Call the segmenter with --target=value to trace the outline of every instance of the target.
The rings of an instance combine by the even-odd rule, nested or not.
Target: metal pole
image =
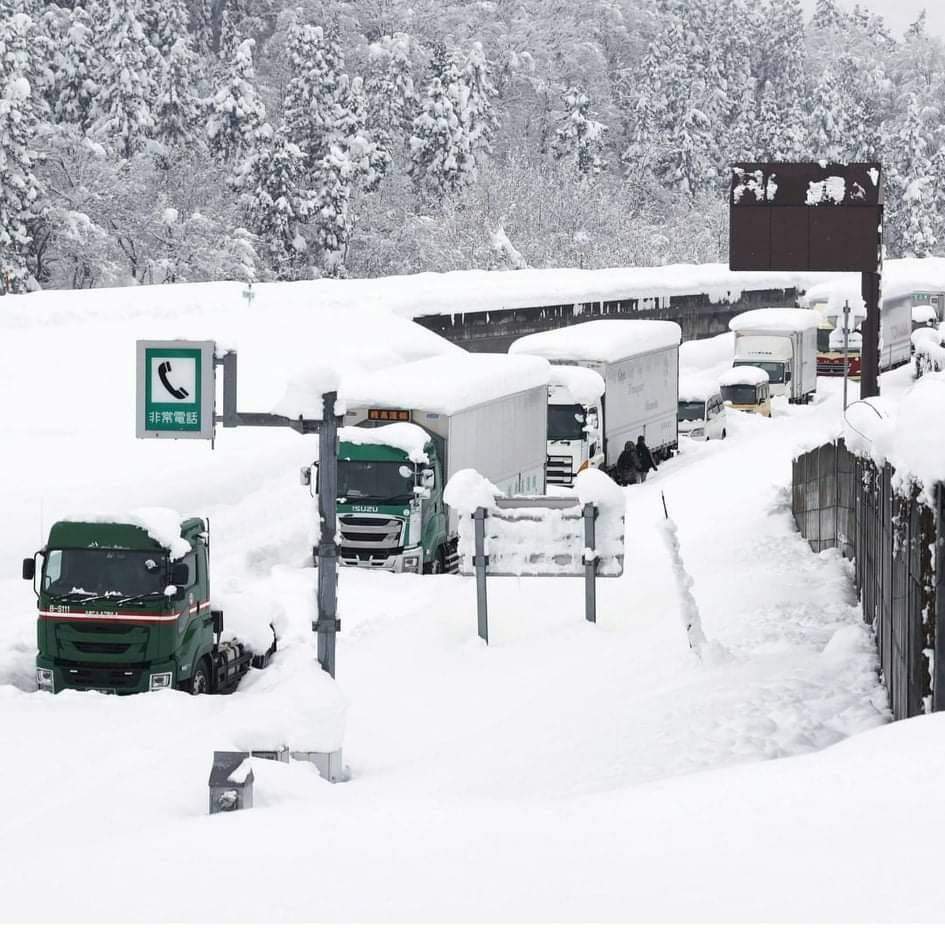
[[[843,357],[844,365],[843,388],[843,408],[845,412],[847,407],[848,391],[848,371],[849,367],[848,352],[849,317],[850,309],[849,302],[845,300],[843,311]]]
[[[334,411],[337,393],[330,392],[323,395],[322,421],[319,433],[319,488],[318,493],[320,528],[317,575],[317,621],[313,626],[317,634],[317,659],[323,670],[335,678],[336,632],[341,629],[337,615],[337,549],[335,540],[337,527],[336,516],[337,492],[337,442],[338,422]]]
[[[486,508],[478,507],[473,516],[475,524],[475,549],[474,564],[477,586],[477,600],[478,634],[488,645],[487,585],[486,581],[488,561],[488,557],[485,553],[485,521],[487,514]]]
[[[238,365],[236,352],[231,351],[224,354],[222,358],[224,379],[223,384],[223,426],[227,428],[239,426],[239,416],[237,410],[237,381]]]
[[[585,570],[585,617],[588,622],[596,623],[596,584],[597,568],[599,560],[596,555],[588,560],[585,554],[584,560]],[[593,552],[596,547],[596,527],[597,507],[590,503],[584,505],[584,527],[585,549]]]
[[[879,275],[874,272],[863,272],[861,290],[866,310],[866,316],[862,325],[861,390],[861,397],[869,397],[879,394],[878,377],[879,359],[880,310],[879,305]]]

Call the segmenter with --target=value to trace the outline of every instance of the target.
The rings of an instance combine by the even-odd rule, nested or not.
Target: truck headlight
[[[172,672],[161,673],[151,674],[149,678],[149,690],[154,691],[172,687]]]
[[[54,692],[54,675],[53,671],[48,669],[37,667],[36,672],[36,682],[39,690],[44,691]]]
[[[405,571],[412,571],[416,572],[419,568],[419,556],[406,556],[403,561],[403,567]]]

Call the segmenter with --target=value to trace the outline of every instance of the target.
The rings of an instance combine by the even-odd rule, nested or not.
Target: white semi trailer
[[[589,381],[573,375],[569,380],[553,373],[549,395],[547,479],[554,484],[571,485],[579,470],[594,465],[614,466],[625,444],[643,435],[656,460],[668,458],[678,447],[677,423],[680,329],[674,322],[642,320],[595,320],[523,337],[511,344],[509,354],[539,356],[559,366],[578,367],[600,375],[605,393],[597,406],[589,393]],[[580,438],[572,425],[579,424]]]
[[[461,469],[473,468],[507,495],[542,495],[545,490],[545,443],[550,365],[543,359],[493,354],[460,353],[434,357],[381,370],[345,386],[346,424],[364,430],[341,429],[339,450],[338,520],[341,564],[358,567],[413,572],[438,572],[455,566],[458,517],[443,501],[443,491],[450,478]]]
[[[817,338],[819,315],[815,310],[794,308],[766,308],[750,310],[737,315],[730,321],[729,328],[735,335],[735,349],[734,366],[753,366],[768,372],[771,396],[786,396],[790,403],[806,404],[814,397],[817,385]]]

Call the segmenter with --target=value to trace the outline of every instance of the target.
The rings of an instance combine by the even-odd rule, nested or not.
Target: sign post
[[[337,615],[337,549],[335,544],[337,483],[337,435],[339,420],[335,413],[336,391],[322,395],[322,420],[267,413],[239,412],[237,404],[237,353],[229,352],[218,358],[213,341],[145,341],[137,341],[137,395],[136,436],[140,438],[177,438],[214,439],[215,425],[220,422],[224,428],[252,426],[287,427],[303,434],[319,434],[319,509],[320,539],[318,550],[317,612],[313,627],[316,633],[316,656],[322,668],[335,678],[336,634],[341,627]],[[215,410],[216,381],[215,370],[218,365],[223,369],[223,416],[217,416]]]
[[[730,269],[734,271],[852,271],[862,273],[861,292],[868,312],[863,324],[861,396],[878,394],[883,209],[882,167],[879,162],[837,164],[824,162],[798,163],[739,163],[733,167],[730,194]]]

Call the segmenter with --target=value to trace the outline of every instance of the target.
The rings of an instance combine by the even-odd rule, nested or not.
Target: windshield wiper
[[[84,598],[74,600],[70,598],[68,594],[61,596],[62,599],[72,602],[75,604],[83,604],[102,597],[102,595],[98,593],[87,594]]]
[[[146,593],[142,593],[124,597],[116,602],[116,606],[125,604],[131,601],[141,600],[158,596],[163,596],[165,592],[158,590],[160,591],[155,591]]]

